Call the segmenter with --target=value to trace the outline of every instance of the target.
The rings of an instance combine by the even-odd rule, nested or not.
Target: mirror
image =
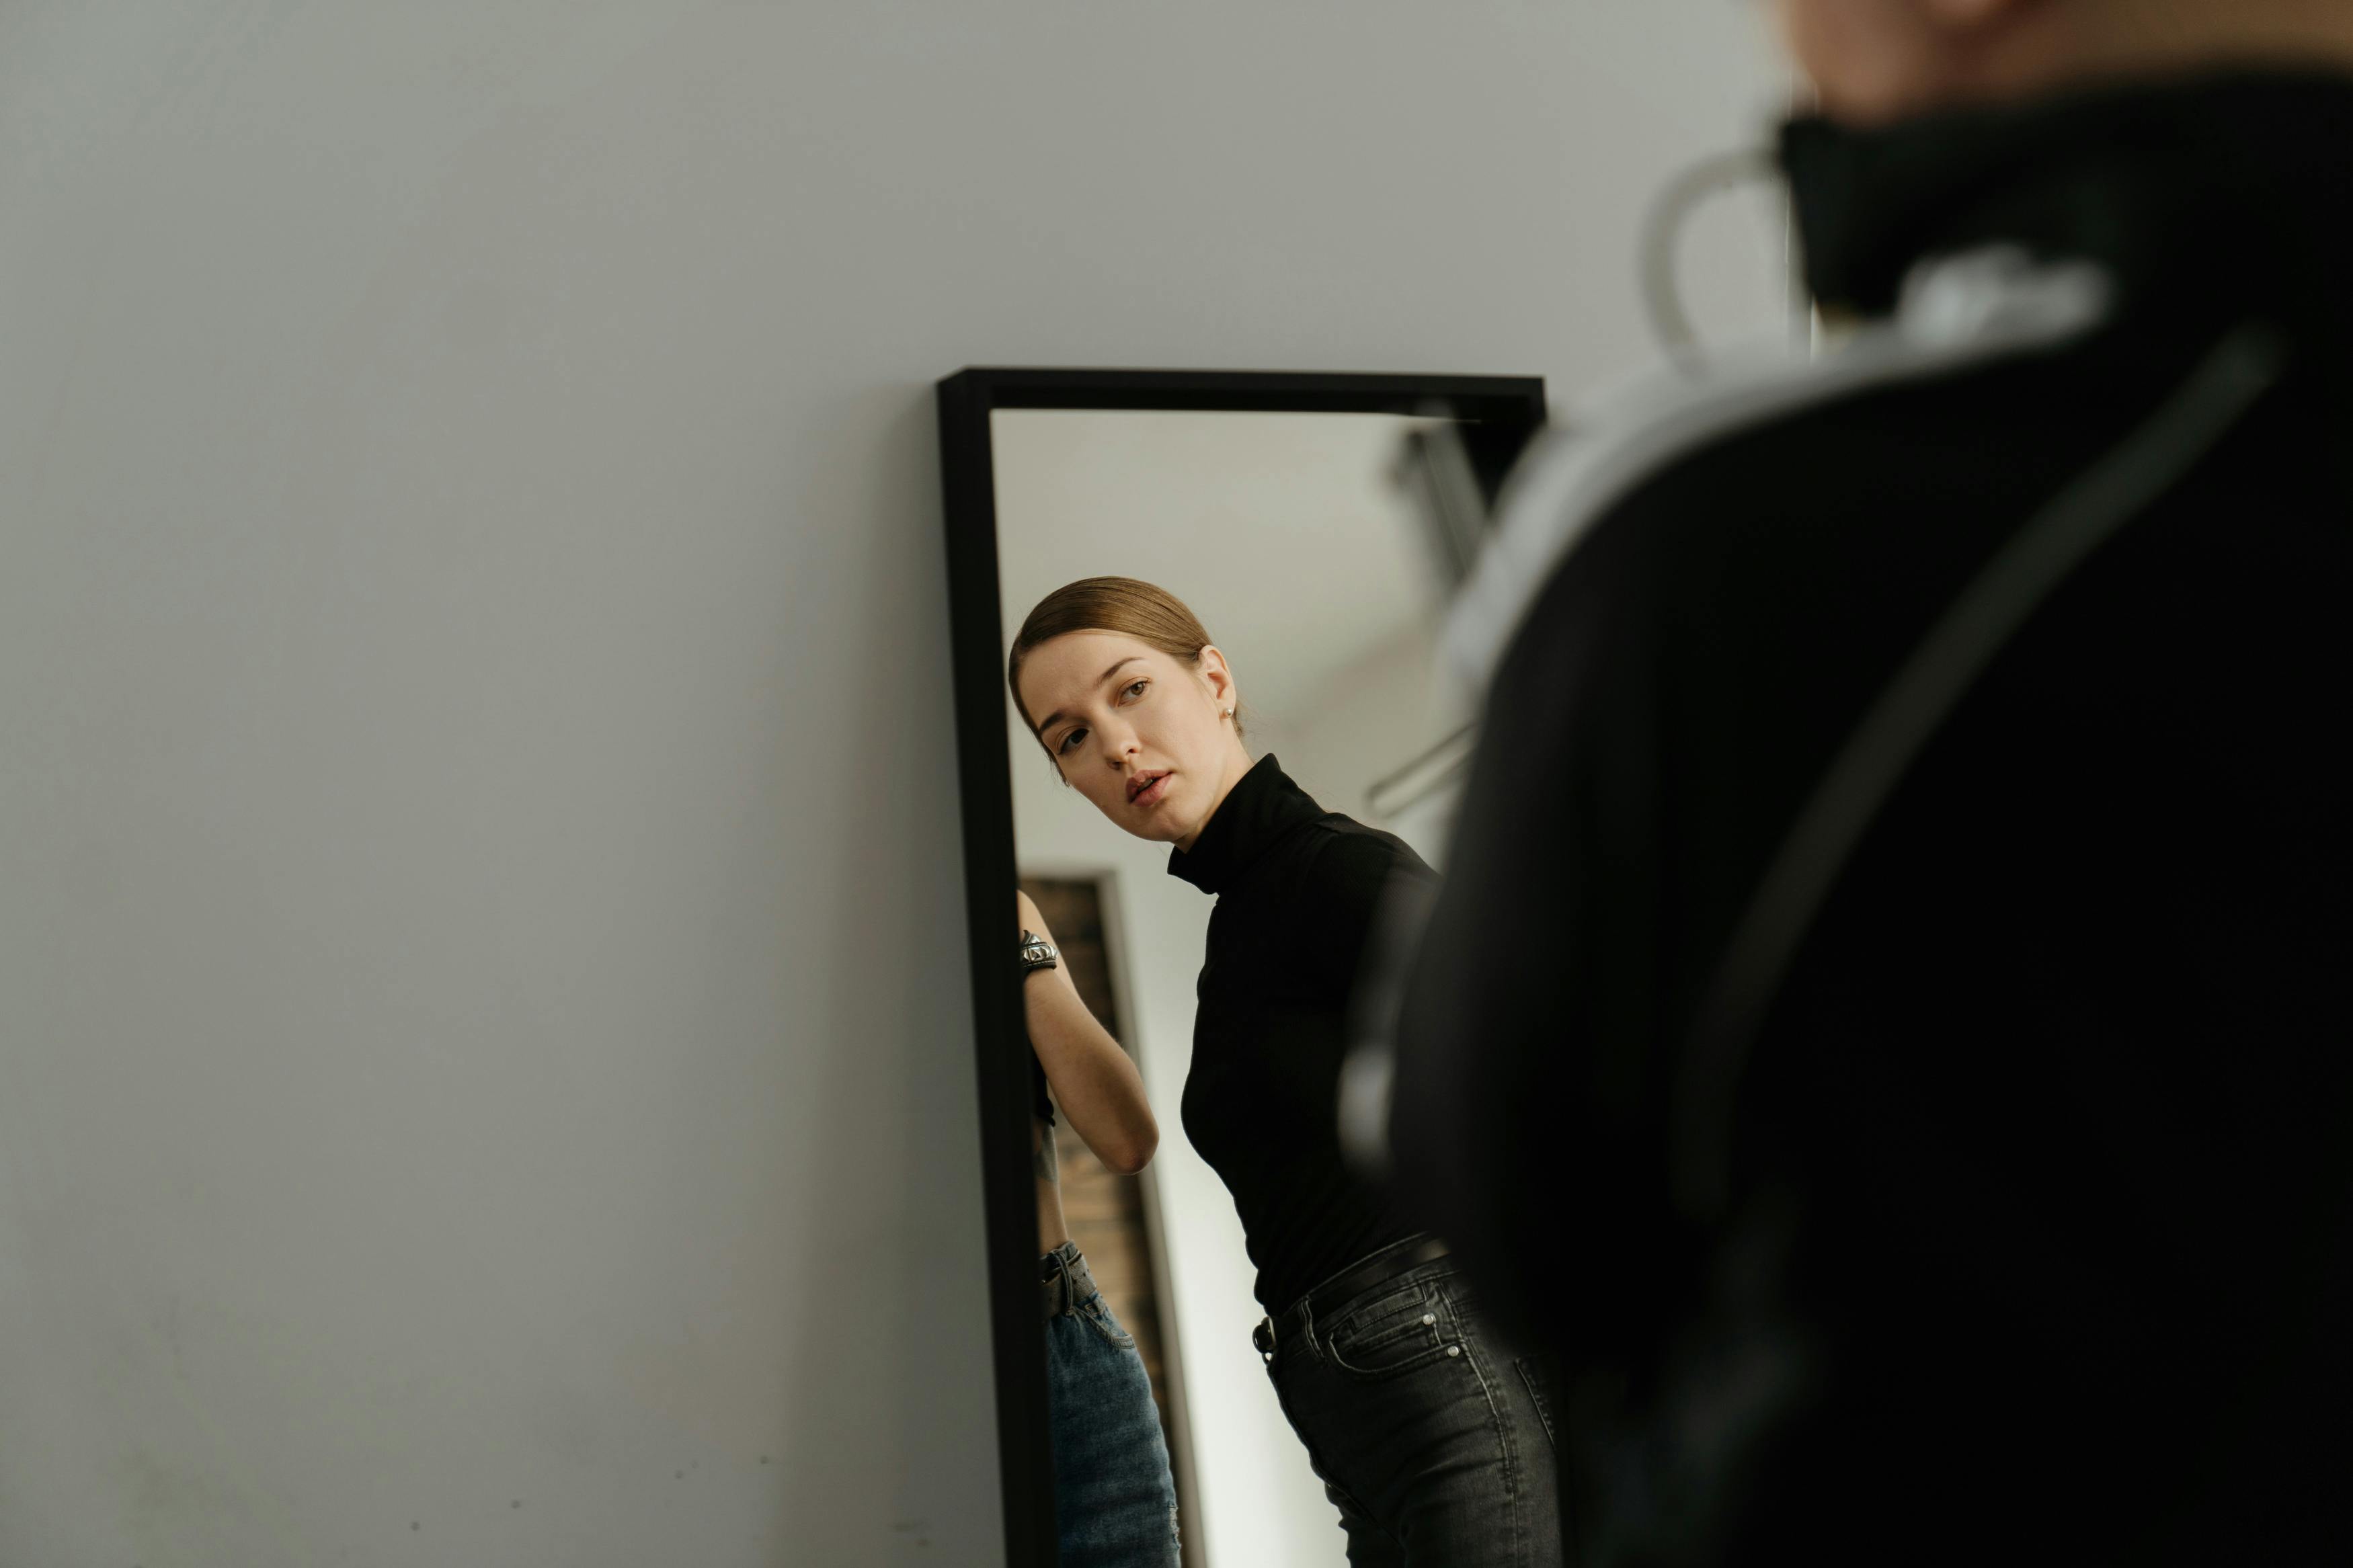
[[[1139,1489],[1173,1504],[1187,1567],[1344,1563],[1348,1544],[1261,1342],[1287,1301],[1388,1236],[1345,1188],[1331,1123],[1338,1110],[1328,1041],[1300,1050],[1261,1092],[1247,1056],[1196,1071],[1196,1030],[1221,1003],[1201,979],[1215,910],[1249,919],[1243,887],[1212,875],[1261,816],[1276,840],[1311,815],[1336,812],[1436,868],[1469,731],[1435,684],[1439,620],[1504,472],[1544,418],[1542,384],[1517,378],[968,371],[942,384],[942,417],[991,1284],[1010,1562],[1055,1562],[1056,1509],[1147,1511]],[[1066,586],[1092,578],[1165,591],[1204,627],[1212,652],[1189,660],[1098,629],[1062,634],[1025,651],[1018,703],[1006,676],[1024,621]],[[1427,1318],[1431,1356],[1446,1355],[1434,1300],[1367,1337],[1402,1355]],[[1052,963],[1024,970],[1018,940],[1034,923],[1051,936]],[[1106,616],[1100,590],[1071,614],[1088,626]],[[1139,1096],[1157,1142],[1131,1137]],[[1246,1049],[1282,1052],[1280,1034]]]

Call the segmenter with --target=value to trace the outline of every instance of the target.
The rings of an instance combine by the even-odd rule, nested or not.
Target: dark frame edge
[[[1008,1242],[1036,1230],[1031,1170],[1020,1155],[1029,1139],[1027,1039],[1018,1026],[1019,997],[1002,895],[1017,887],[1010,773],[1002,703],[995,684],[968,679],[965,671],[994,668],[1002,635],[986,375],[967,371],[941,381],[937,389],[950,609],[950,641],[958,747],[965,879],[983,1143],[981,1152],[1001,1496],[1008,1568],[1056,1563],[1044,1337],[1038,1315],[1038,1286],[1028,1267],[1029,1251]]]

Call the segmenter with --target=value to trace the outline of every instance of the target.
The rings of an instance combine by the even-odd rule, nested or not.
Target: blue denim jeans
[[[1054,1485],[1060,1568],[1176,1568],[1179,1557],[1176,1498],[1156,1406],[1134,1339],[1120,1326],[1092,1282],[1073,1242],[1041,1258],[1041,1273],[1064,1277],[1060,1310],[1045,1323]]]
[[[1278,1339],[1267,1366],[1278,1397],[1339,1515],[1351,1568],[1557,1568],[1564,1561],[1549,1385],[1541,1364],[1501,1343],[1478,1314],[1471,1290],[1449,1258],[1416,1266],[1338,1301],[1310,1292],[1304,1330]]]

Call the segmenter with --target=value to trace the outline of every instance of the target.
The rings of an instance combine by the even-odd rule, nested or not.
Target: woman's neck
[[[2166,77],[2236,67],[2353,67],[2353,7],[2341,0],[2072,0],[2066,5],[2042,7],[1987,54],[1980,80],[1987,97],[2027,97],[2111,81]]]
[[[1176,841],[1175,847],[1180,851],[1189,853],[1234,787],[1254,764],[1237,739],[1230,752],[1209,805],[1187,835]]]

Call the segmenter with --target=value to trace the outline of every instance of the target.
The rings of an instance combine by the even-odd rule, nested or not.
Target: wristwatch
[[[1020,931],[1019,953],[1022,978],[1026,980],[1029,974],[1040,970],[1059,967],[1059,951],[1042,937],[1025,929]]]

